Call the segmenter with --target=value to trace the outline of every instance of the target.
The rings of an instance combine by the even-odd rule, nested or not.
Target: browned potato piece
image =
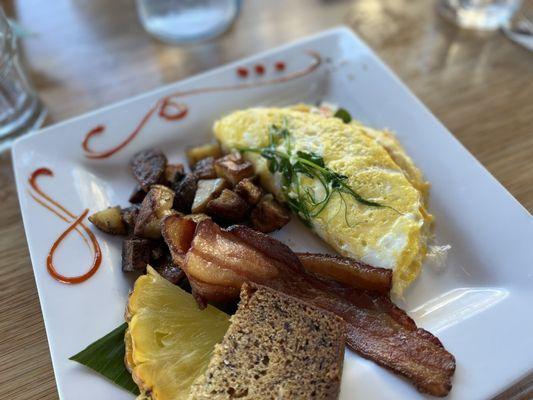
[[[152,240],[151,246],[150,259],[149,263],[152,267],[156,268],[156,267],[165,263],[170,256],[166,243],[162,240]]]
[[[238,184],[242,179],[250,177],[254,175],[254,168],[252,164],[244,159],[238,154],[231,154],[217,160],[214,167],[217,175],[227,180],[234,186]]]
[[[212,157],[207,157],[197,162],[194,166],[192,171],[198,179],[211,179],[218,178],[214,167],[215,161],[216,160]]]
[[[131,167],[134,176],[143,190],[148,191],[151,186],[158,183],[164,173],[167,163],[167,158],[160,150],[150,149],[135,154],[131,161]]]
[[[185,219],[189,219],[195,222],[196,223],[198,223],[206,219],[212,219],[207,214],[201,213],[197,213],[199,214],[189,214],[184,216]]]
[[[220,158],[222,154],[220,147],[217,143],[209,143],[194,147],[187,150],[186,154],[189,165],[191,168],[199,161],[208,157]]]
[[[129,198],[129,202],[133,204],[136,204],[141,203],[146,195],[146,191],[145,191],[138,185],[136,185],[134,189]]]
[[[122,270],[125,272],[140,271],[144,271],[150,259],[151,251],[150,242],[148,239],[138,238],[128,238],[123,241],[122,250]]]
[[[162,177],[162,183],[167,186],[169,186],[177,179],[178,179],[184,175],[184,166],[181,164],[167,164]]]
[[[175,209],[183,213],[187,214],[191,212],[191,207],[193,203],[195,196],[197,188],[197,178],[194,173],[189,173],[182,179],[176,182],[176,180],[172,186],[172,189],[175,191],[174,206]]]
[[[90,222],[94,224],[97,228],[104,232],[115,235],[125,235],[127,232],[127,228],[122,218],[121,209],[118,205],[114,207],[111,207],[93,214],[88,218]]]
[[[185,274],[181,268],[171,263],[166,263],[156,269],[161,276],[166,279],[170,282],[176,285],[182,281],[185,276]]]
[[[246,178],[242,180],[235,186],[234,191],[250,205],[255,205],[261,200],[263,193],[262,188],[256,185],[251,178]]]
[[[170,189],[162,185],[153,185],[143,201],[137,218],[134,230],[134,234],[139,237],[158,239],[161,235],[161,230],[160,223],[162,218],[174,212],[172,209],[174,198],[174,192]]]
[[[199,180],[197,184],[197,188],[193,204],[191,209],[193,213],[203,213],[205,210],[208,202],[217,197],[222,191],[224,189],[228,187],[228,182],[221,178],[215,179]]]
[[[212,200],[207,203],[206,212],[207,214],[217,220],[227,223],[232,223],[239,222],[245,219],[249,209],[249,205],[240,197],[234,192],[225,188],[217,199]]]
[[[266,194],[252,211],[250,218],[253,228],[264,233],[268,233],[280,229],[290,221],[290,214],[288,210],[275,200],[271,194]]]
[[[121,213],[122,219],[126,225],[128,233],[132,233],[134,229],[139,212],[140,208],[140,204],[135,204],[129,207],[121,209]]]

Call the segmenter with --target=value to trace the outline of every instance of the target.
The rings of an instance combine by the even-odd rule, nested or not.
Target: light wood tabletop
[[[533,207],[533,54],[511,42],[499,32],[483,33],[463,31],[440,19],[435,12],[435,2],[424,0],[303,0],[245,1],[240,17],[226,34],[210,42],[182,47],[165,45],[150,38],[142,29],[137,19],[134,2],[130,0],[57,0],[45,2],[38,0],[4,1],[0,3],[9,15],[34,34],[23,39],[20,45],[22,61],[49,111],[49,125],[245,56],[339,24],[346,24],[356,31],[399,76],[482,164],[531,212]],[[24,234],[9,153],[0,155],[0,242],[1,264],[0,287],[0,399],[56,399],[57,395],[41,312]]]

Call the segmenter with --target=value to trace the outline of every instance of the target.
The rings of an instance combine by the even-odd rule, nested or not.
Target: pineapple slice
[[[215,344],[221,341],[229,325],[229,316],[210,305],[204,310],[199,309],[196,302],[191,295],[161,277],[152,267],[148,266],[146,275],[139,277],[136,281],[128,302],[126,316],[128,327],[125,337],[126,351],[125,362],[141,392],[138,399],[169,400],[187,399],[191,385],[197,377],[203,374],[210,360]]]

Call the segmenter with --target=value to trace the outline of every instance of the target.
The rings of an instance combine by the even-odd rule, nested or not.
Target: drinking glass
[[[215,37],[227,30],[239,13],[242,0],[136,0],[138,15],[143,26],[146,31],[161,40],[173,44],[178,44],[208,39]]]
[[[17,53],[17,44],[9,23],[1,6],[0,7],[0,150],[5,149],[14,138],[33,129],[38,127],[43,123],[46,113],[43,105],[28,80],[20,65]]]
[[[520,7],[522,0],[441,0],[438,7],[441,15],[455,23],[461,27],[482,30],[494,30],[506,24]]]

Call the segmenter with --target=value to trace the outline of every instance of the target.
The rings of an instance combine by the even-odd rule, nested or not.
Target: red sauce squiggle
[[[159,116],[168,120],[179,120],[183,118],[187,115],[188,111],[187,105],[180,103],[175,102],[169,98],[163,98],[162,102],[160,107]]]
[[[312,62],[306,67],[300,70],[271,79],[254,82],[249,82],[226,86],[219,86],[200,88],[184,91],[176,92],[164,97],[156,102],[143,117],[132,132],[119,144],[107,150],[101,151],[96,151],[90,147],[91,140],[94,136],[103,134],[105,130],[104,126],[100,125],[94,128],[85,135],[82,145],[86,157],[92,159],[101,159],[108,158],[122,149],[132,141],[141,131],[157,110],[158,117],[171,121],[176,121],[185,118],[188,112],[187,104],[174,102],[175,98],[185,97],[205,93],[210,93],[259,87],[283,83],[292,80],[305,76],[313,72],[321,65],[322,61],[320,54],[314,51],[308,51],[307,54],[312,58]]]
[[[60,282],[68,284],[75,284],[80,283],[90,278],[99,268],[101,261],[101,252],[99,246],[94,248],[95,251],[92,265],[88,272],[80,276],[70,277],[65,276],[57,272],[53,263],[53,257],[56,250],[60,244],[76,226],[80,224],[87,215],[90,209],[86,209],[62,234],[61,234],[53,244],[47,257],[47,270],[52,277]]]
[[[116,146],[108,150],[101,152],[96,152],[92,150],[89,146],[89,142],[92,137],[98,134],[103,134],[106,128],[101,125],[88,132],[86,136],[83,141],[82,146],[85,152],[86,157],[94,159],[101,159],[106,158],[110,156],[119,151],[131,142],[137,135],[141,131],[144,126],[149,120],[152,115],[157,109],[160,105],[161,101],[158,101],[145,115],[134,130],[130,134],[125,140]]]
[[[35,201],[48,210],[53,213],[59,218],[65,222],[69,224],[70,220],[59,213],[50,206],[36,196],[30,192],[29,193],[29,194]],[[78,234],[79,234],[81,238],[88,247],[91,248],[88,241],[86,237],[84,236],[82,231],[76,227],[75,229]]]
[[[75,284],[83,282],[92,276],[98,269],[102,260],[102,255],[99,243],[91,230],[82,222],[89,210],[87,209],[78,217],[67,209],[57,201],[53,199],[40,188],[37,183],[37,178],[42,175],[53,176],[53,172],[47,168],[38,168],[29,176],[28,183],[38,196],[30,192],[31,197],[44,207],[50,211],[62,220],[70,224],[68,228],[59,236],[53,244],[47,257],[47,269],[51,276],[60,282],[68,284]],[[77,231],[83,239],[86,244],[90,241],[93,252],[93,261],[89,270],[84,274],[79,276],[67,277],[58,273],[53,263],[53,256],[58,247],[73,229]],[[86,234],[87,238],[83,235],[82,231]],[[78,225],[83,230],[79,231]]]

